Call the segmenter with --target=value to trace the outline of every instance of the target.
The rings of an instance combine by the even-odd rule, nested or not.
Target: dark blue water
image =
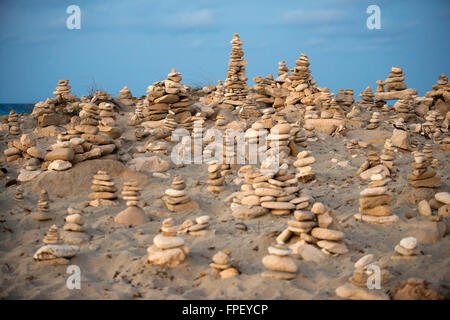
[[[31,113],[33,109],[34,104],[0,104],[0,115],[7,115],[13,108],[18,114],[27,113]]]

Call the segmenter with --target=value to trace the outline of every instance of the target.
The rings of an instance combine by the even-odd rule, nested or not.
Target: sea
[[[0,104],[0,115],[7,115],[12,109],[16,111],[16,113],[20,114],[24,113],[27,114],[32,112],[34,104],[30,103],[8,103],[6,104]]]

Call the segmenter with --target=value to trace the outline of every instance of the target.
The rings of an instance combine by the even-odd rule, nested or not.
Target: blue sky
[[[71,90],[78,96],[84,95],[93,81],[101,88],[114,95],[126,84],[135,96],[143,96],[148,85],[165,78],[173,67],[183,73],[183,83],[194,86],[216,84],[218,79],[225,79],[232,34],[238,32],[243,40],[249,85],[253,86],[252,77],[277,73],[277,62],[284,59],[291,69],[300,53],[308,54],[311,64],[312,75],[320,87],[328,87],[335,93],[341,88],[353,88],[357,94],[369,85],[376,89],[375,80],[386,78],[391,66],[402,66],[406,75],[406,85],[417,89],[421,95],[428,91],[442,72],[450,77],[450,64],[449,60],[450,0],[369,0],[327,0],[311,1],[289,0],[280,1],[252,0],[200,0],[196,1],[174,0],[84,0],[0,0],[0,103],[35,102],[51,96],[58,79],[70,79]],[[75,4],[81,8],[81,30],[69,30],[66,26],[66,7]],[[367,6],[377,4],[381,10],[381,30],[370,30],[366,28]]]

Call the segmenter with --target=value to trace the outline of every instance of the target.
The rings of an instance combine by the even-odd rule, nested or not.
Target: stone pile
[[[214,99],[219,103],[223,101],[224,95],[224,89],[222,80],[218,80],[218,85],[217,83],[216,89],[214,95]]]
[[[51,146],[52,151],[51,151],[46,154],[44,159],[49,163],[47,170],[62,171],[72,168],[72,163],[75,157],[75,152],[70,141],[59,141]]]
[[[177,129],[178,125],[177,121],[175,119],[175,112],[171,110],[169,110],[168,113],[163,122],[163,126],[167,131],[171,133],[176,129]]]
[[[169,211],[176,212],[185,211],[191,209],[199,208],[198,204],[189,197],[186,192],[185,188],[186,186],[184,180],[181,176],[178,176],[173,179],[171,187],[165,191],[165,194],[162,199],[166,205]]]
[[[431,91],[426,92],[425,97],[429,98],[433,98],[434,101],[442,100],[445,102],[449,103],[450,101],[450,82],[449,82],[447,77],[445,74],[441,74],[437,83],[437,84],[433,85]]]
[[[359,209],[359,213],[354,216],[356,220],[376,224],[391,224],[397,222],[399,219],[397,215],[393,214],[393,209],[387,205],[393,201],[392,195],[388,194],[387,184],[391,179],[383,179],[382,174],[376,174],[371,176],[371,181],[366,189],[360,192]]]
[[[265,129],[270,129],[274,126],[274,122],[272,117],[275,110],[274,108],[267,108],[262,111],[263,113],[263,114],[260,121],[263,125]]]
[[[392,135],[391,140],[394,146],[402,150],[409,151],[411,150],[410,134],[409,133],[408,128],[404,122],[404,119],[400,117],[396,121],[393,125],[394,129]]]
[[[98,105],[102,103],[103,102],[113,102],[114,100],[112,96],[105,91],[97,91],[95,92],[94,92],[91,102],[96,104]]]
[[[235,33],[231,41],[232,49],[230,55],[229,66],[226,79],[224,83],[224,103],[235,105],[240,105],[247,95],[248,91],[247,80],[245,66],[247,63],[244,59],[244,52],[241,46],[242,46],[243,42],[239,39],[239,34]]]
[[[105,206],[117,206],[118,202],[113,200],[117,199],[117,191],[118,191],[112,178],[107,172],[99,170],[93,177],[91,189],[92,192],[87,197],[92,201],[89,201],[89,205],[94,207]]]
[[[126,202],[127,208],[116,215],[114,219],[115,223],[122,224],[130,226],[136,226],[141,225],[147,222],[144,210],[140,206],[140,195],[141,188],[137,187],[137,182],[132,181],[130,182],[125,182],[123,186],[122,193],[122,197]]]
[[[119,93],[116,98],[120,103],[126,106],[130,106],[134,105],[134,97],[133,97],[131,92],[127,86],[124,86],[119,92]]]
[[[404,75],[402,68],[398,67],[392,67],[387,79],[383,81],[379,80],[376,81],[377,85],[377,90],[375,94],[375,102],[377,106],[382,107],[387,102],[384,100],[395,100],[408,98],[414,95],[417,95],[417,90],[413,89],[407,89],[406,85],[404,82],[405,78],[403,77]],[[384,88],[384,87],[386,87],[386,93]]]
[[[398,245],[396,245],[394,249],[397,255],[392,257],[394,259],[406,259],[419,255],[420,252],[417,248],[417,239],[414,237],[406,237],[408,238],[403,238]]]
[[[208,230],[206,230],[210,225],[210,220],[211,220],[210,216],[206,215],[198,217],[193,220],[189,219],[183,222],[178,228],[177,234],[181,234],[180,235],[188,233],[191,235],[196,236],[201,236],[205,235]]]
[[[58,85],[53,93],[57,98],[63,98],[64,100],[65,96],[71,95],[70,94],[71,85],[70,87],[69,85],[69,80],[59,80],[58,83]]]
[[[357,300],[389,300],[389,296],[382,292],[377,292],[380,290],[371,290],[368,286],[375,270],[371,267],[375,265],[379,268],[380,262],[373,263],[374,258],[373,254],[368,254],[359,259],[354,265],[354,270],[353,275],[349,278],[347,283],[337,288],[336,291],[337,296],[344,299]],[[380,285],[384,284],[390,280],[391,276],[388,270],[382,268],[380,274]]]
[[[136,103],[136,107],[135,111],[132,116],[129,122],[128,121],[128,126],[137,126],[143,122],[145,118],[143,114],[143,102],[141,101],[137,101]]]
[[[278,82],[285,82],[290,79],[289,78],[290,74],[289,73],[289,69],[287,66],[285,61],[282,61],[278,62],[278,72],[277,74],[278,76],[276,80]]]
[[[216,253],[212,258],[212,263],[208,266],[210,266],[212,270],[212,274],[218,276],[223,279],[234,277],[239,275],[239,271],[234,267],[234,263],[231,257],[231,250],[226,249]]]
[[[176,267],[184,261],[189,253],[188,248],[184,245],[185,241],[182,237],[177,236],[177,227],[173,225],[173,221],[171,217],[162,221],[161,233],[154,237],[152,246],[147,249],[147,259],[149,263],[164,267]]]
[[[307,146],[306,142],[307,138],[305,134],[304,130],[299,123],[295,123],[293,124],[292,125],[292,129],[293,128],[290,133],[294,137],[293,139],[296,145],[300,146],[301,147],[306,148]]]
[[[361,116],[361,110],[360,112],[359,106],[358,104],[354,104],[350,112],[346,114],[346,117],[349,119],[357,121],[360,121],[361,119],[360,114]]]
[[[369,150],[367,159],[365,160],[356,173],[363,180],[369,180],[373,174],[380,174],[384,177],[389,176],[390,172],[388,168],[381,163],[381,161],[380,157],[376,151],[370,151]]]
[[[381,163],[388,168],[391,173],[393,173],[393,169],[395,157],[395,149],[392,143],[391,139],[387,138],[385,141],[381,156],[380,157]]]
[[[225,177],[221,175],[221,166],[219,163],[215,162],[208,165],[208,178],[207,182],[208,186],[207,189],[209,192],[215,193],[219,193],[223,190],[222,186],[225,180]]]
[[[384,84],[388,92],[403,90],[407,88],[405,83],[404,82],[405,78],[402,76],[406,75],[403,72],[402,68],[398,67],[392,67],[387,79],[385,79]]]
[[[20,134],[20,128],[19,119],[19,115],[13,110],[11,110],[8,116],[9,133],[15,136]]]
[[[400,117],[404,119],[406,123],[410,122],[416,118],[415,111],[414,102],[412,98],[408,97],[409,98],[400,99],[395,103],[393,107],[394,109],[397,113],[396,118]]]
[[[297,159],[293,164],[296,168],[297,172],[296,174],[296,178],[301,182],[306,183],[314,179],[315,175],[310,165],[314,163],[315,159],[312,155],[312,151],[308,150],[304,150],[306,151],[302,151],[297,154]]]
[[[193,101],[189,98],[190,94],[190,88],[187,86],[181,83],[182,78],[180,73],[173,68],[164,81],[156,82],[147,88],[147,96],[144,102],[144,108],[143,113],[147,121],[155,121],[165,119],[170,109],[175,113],[175,118],[178,123],[182,123],[186,118],[192,116],[188,110],[188,107],[192,105]]]
[[[165,141],[149,141],[145,146],[146,149],[156,154],[162,154],[167,155],[167,149],[169,148],[169,144]]]
[[[35,261],[41,264],[48,265],[66,265],[70,262],[68,259],[74,256],[81,249],[75,245],[65,245],[62,240],[57,226],[53,225],[48,231],[43,241],[47,245],[45,245],[37,250],[33,257]]]
[[[319,119],[320,117],[320,113],[316,106],[307,106],[305,112],[304,120],[311,119]]]
[[[99,109],[97,105],[93,103],[81,103],[82,109],[80,112],[79,116],[81,120],[80,124],[75,126],[75,129],[80,133],[84,134],[96,135],[98,132],[98,126],[100,118],[99,113]]]
[[[353,98],[354,93],[353,89],[346,89],[345,91],[342,89],[340,89],[335,99],[337,104],[345,108],[346,109],[348,109],[353,105],[354,101],[354,96]]]
[[[317,136],[315,132],[315,128],[314,125],[310,124],[311,123],[307,123],[302,127],[305,129],[305,133],[307,140],[307,141],[314,142],[318,140]]]
[[[114,106],[112,103],[102,102],[99,106],[101,119],[98,125],[99,133],[101,136],[108,137],[112,139],[117,139],[122,135],[122,130],[118,126],[116,122],[116,114],[114,111]]]
[[[65,223],[63,227],[63,232],[62,236],[65,243],[80,244],[88,240],[88,236],[85,234],[84,221],[81,214],[82,211],[69,207],[67,210],[68,214],[65,219]]]
[[[425,145],[422,151],[424,155],[430,164],[431,167],[434,168],[436,167],[440,164],[438,160],[433,157],[433,153],[432,146],[431,144],[425,144]]]
[[[435,171],[428,170],[430,164],[428,160],[423,153],[415,151],[413,153],[414,161],[412,164],[413,172],[407,176],[410,185],[415,188],[437,188],[441,186],[441,179],[437,176]]]
[[[359,96],[363,100],[358,101],[358,104],[368,110],[375,106],[374,101],[374,95],[370,86],[368,86]]]
[[[41,190],[40,192],[40,196],[38,202],[38,206],[37,210],[33,214],[34,219],[38,221],[44,221],[51,220],[52,216],[49,211],[49,198],[48,194],[46,190]]]
[[[378,128],[380,125],[380,121],[381,121],[380,117],[380,113],[378,112],[373,112],[371,118],[367,127],[366,128],[366,129],[371,130]]]
[[[292,139],[292,137],[290,133],[292,128],[290,124],[285,121],[281,121],[270,129],[270,133],[267,137],[268,148],[267,153],[268,156],[278,156],[280,160],[285,159],[290,155],[291,151],[289,144]]]
[[[245,156],[247,161],[250,161],[250,159],[257,161],[255,164],[260,162],[262,157],[261,155],[267,151],[267,130],[264,129],[264,125],[260,122],[255,122],[245,133],[245,148],[246,152]]]
[[[265,278],[269,278],[287,280],[291,280],[296,278],[296,274],[298,270],[297,264],[294,259],[289,256],[292,252],[292,250],[286,246],[281,244],[276,244],[276,245],[268,247],[268,255],[264,256],[262,260],[263,265],[271,271],[266,271],[261,274],[261,277]]]

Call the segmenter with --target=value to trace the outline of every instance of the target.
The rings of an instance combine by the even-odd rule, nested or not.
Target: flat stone
[[[312,236],[318,239],[337,241],[341,240],[345,238],[345,234],[344,233],[340,231],[327,229],[321,228],[313,228],[311,234]]]
[[[424,187],[425,188],[437,188],[441,186],[441,179],[438,177],[435,177],[427,179],[413,181],[409,181],[410,185],[416,188]]]
[[[361,269],[368,265],[372,263],[374,259],[374,255],[372,254],[367,254],[358,260],[354,265],[355,269]]]
[[[45,159],[45,160],[50,161],[57,160],[72,161],[74,158],[75,154],[72,148],[60,148],[52,151],[46,154]]]
[[[377,187],[375,188],[367,188],[360,192],[360,196],[362,197],[366,197],[384,195],[387,191],[387,187]]]
[[[391,207],[382,205],[381,206],[377,206],[372,208],[360,209],[359,211],[364,214],[372,216],[389,216],[393,214],[393,210]]]
[[[232,208],[232,214],[236,219],[243,220],[247,220],[256,218],[264,215],[268,213],[269,213],[269,209],[258,206],[252,207],[242,206],[238,205],[238,206]]]
[[[266,255],[262,260],[262,262],[264,266],[272,271],[276,271],[292,273],[296,273],[298,269],[298,268],[295,262],[292,258],[288,257],[284,257],[273,255]]]
[[[394,199],[391,195],[383,195],[379,196],[374,196],[370,197],[362,198],[359,199],[359,204],[361,209],[373,208],[374,207],[391,203]]]
[[[399,219],[397,215],[383,216],[373,216],[361,214],[355,214],[354,217],[356,220],[365,222],[369,223],[380,224],[389,224],[396,223]]]
[[[69,169],[72,167],[72,163],[68,161],[60,160],[53,160],[48,167],[48,170],[51,171],[64,171]]]
[[[262,207],[270,209],[289,210],[295,209],[295,205],[288,202],[264,202],[260,204]]]
[[[317,245],[321,248],[323,248],[332,253],[337,254],[343,254],[348,253],[348,250],[345,244],[332,241],[325,240],[321,240],[317,242]]]
[[[154,245],[161,249],[169,249],[179,247],[184,245],[184,239],[180,237],[168,237],[161,234],[159,234],[154,237],[153,241]]]
[[[263,278],[266,278],[282,280],[291,280],[296,278],[296,274],[295,273],[291,273],[274,271],[266,271],[261,274],[262,279]]]
[[[443,203],[448,204],[446,205],[450,204],[450,193],[446,192],[440,192],[435,194],[435,199],[440,202]]]
[[[189,253],[188,249],[184,246],[170,249],[160,249],[154,245],[153,245],[146,250],[148,254],[147,259],[149,263],[164,267],[174,267],[180,264],[185,260],[188,253]]]

